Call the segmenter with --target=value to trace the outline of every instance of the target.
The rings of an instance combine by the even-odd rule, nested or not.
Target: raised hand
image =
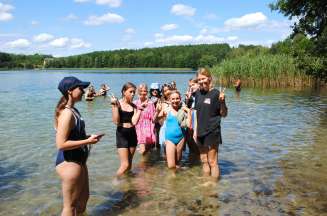
[[[113,105],[117,105],[118,104],[118,100],[115,96],[111,94],[110,97],[110,103]]]
[[[185,112],[189,112],[191,110],[185,106],[182,106],[181,109]]]
[[[162,109],[162,104],[160,100],[157,102],[156,108],[156,112],[158,112],[159,113]]]
[[[225,90],[226,88],[221,89],[221,86],[220,89],[219,100],[223,102],[224,100],[225,102]]]

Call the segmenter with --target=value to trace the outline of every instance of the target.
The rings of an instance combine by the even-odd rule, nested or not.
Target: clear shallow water
[[[87,132],[103,132],[107,135],[93,148],[88,162],[90,177],[91,196],[88,205],[88,215],[239,215],[327,215],[327,158],[327,93],[311,91],[243,89],[240,96],[236,95],[232,89],[227,89],[227,102],[229,109],[229,116],[222,121],[223,144],[219,151],[219,162],[223,178],[217,183],[211,182],[201,176],[201,168],[197,162],[189,162],[188,155],[184,154],[183,167],[175,176],[169,172],[162,158],[154,151],[145,162],[136,154],[131,175],[119,181],[114,179],[115,172],[119,165],[115,144],[115,127],[111,121],[111,111],[107,98],[98,98],[92,102],[81,101],[77,106],[86,122]],[[122,84],[128,80],[137,84],[143,82],[150,83],[154,81],[163,82],[175,80],[183,93],[186,88],[186,83],[192,74],[118,74],[60,71],[52,72],[21,71],[19,72],[0,72],[0,214],[5,215],[58,215],[61,208],[60,182],[54,168],[56,150],[54,142],[53,116],[54,108],[60,96],[57,87],[59,80],[66,75],[74,75],[83,80],[90,80],[97,88],[104,82],[110,85],[114,93],[118,96]]]

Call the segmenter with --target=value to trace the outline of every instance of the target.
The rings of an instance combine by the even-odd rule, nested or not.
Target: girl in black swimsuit
[[[117,172],[117,176],[121,176],[127,171],[131,169],[133,156],[135,152],[137,144],[137,138],[136,134],[135,127],[139,119],[141,111],[144,109],[141,105],[138,109],[133,103],[133,99],[136,90],[136,86],[132,83],[128,82],[123,87],[121,91],[122,93],[122,98],[118,101],[116,97],[111,97],[112,112],[112,116],[113,122],[117,125],[116,134],[116,143],[120,160],[120,166]]]
[[[84,93],[84,89],[91,83],[81,81],[75,77],[65,77],[60,81],[58,88],[63,95],[58,103],[55,112],[56,144],[58,150],[56,162],[56,170],[61,179],[63,199],[63,209],[61,215],[72,215],[81,214],[85,211],[87,202],[89,197],[89,190],[88,169],[86,163],[88,155],[88,149],[87,145],[96,144],[100,139],[102,135],[93,135],[87,136],[85,130],[85,124],[80,114],[76,108],[74,108],[75,103],[80,101]]]

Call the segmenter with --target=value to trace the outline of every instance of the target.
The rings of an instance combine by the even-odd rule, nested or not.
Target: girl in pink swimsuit
[[[138,100],[134,101],[134,103],[138,108],[142,110],[139,120],[136,126],[135,125],[136,130],[138,143],[139,147],[139,152],[143,155],[151,148],[153,147],[156,141],[155,129],[155,125],[154,121],[155,117],[155,107],[152,101],[148,99],[147,94],[148,96],[148,92],[147,85],[145,84],[140,84],[138,88],[138,92],[139,98]]]

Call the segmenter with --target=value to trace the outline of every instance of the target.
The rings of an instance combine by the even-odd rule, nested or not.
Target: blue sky
[[[111,50],[125,48],[137,49],[147,47],[158,47],[166,45],[228,43],[233,46],[240,44],[258,44],[269,46],[274,42],[281,40],[288,36],[291,31],[290,25],[293,24],[287,18],[276,12],[272,12],[267,5],[275,0],[230,0],[226,1],[210,0],[190,0],[186,1],[166,0],[29,0],[0,0],[0,51],[4,52],[30,54],[36,53],[51,54],[55,56],[64,56],[102,50]]]

